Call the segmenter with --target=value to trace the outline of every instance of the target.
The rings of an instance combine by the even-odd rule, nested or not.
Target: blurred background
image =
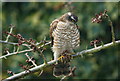
[[[16,26],[14,29],[13,33],[16,34],[20,34],[25,38],[27,39],[32,38],[32,39],[37,41],[38,42],[42,40],[46,37],[46,41],[50,41],[49,33],[50,23],[55,19],[59,17],[65,13],[69,11],[73,11],[79,18],[78,24],[80,33],[81,40],[80,47],[75,50],[75,52],[79,52],[83,50],[92,48],[94,47],[89,45],[91,41],[96,39],[101,40],[104,44],[107,43],[111,42],[111,33],[109,24],[106,19],[103,22],[99,23],[92,23],[91,21],[93,17],[106,9],[108,11],[107,13],[110,17],[113,23],[116,40],[120,39],[120,24],[118,24],[118,20],[120,17],[120,13],[119,15],[118,9],[120,9],[118,3],[104,2],[75,2],[73,3],[55,2],[9,2],[6,2],[2,3],[2,32],[7,31],[9,31],[9,25],[12,24]],[[118,78],[118,58],[119,58],[118,54],[120,54],[120,50],[118,50],[118,46],[114,46],[114,47],[109,48],[96,53],[92,55],[92,54],[88,55],[84,55],[83,58],[80,57],[73,59],[71,64],[72,66],[76,66],[76,70],[75,72],[76,76],[72,77],[69,77],[69,79],[114,79]],[[17,54],[19,55],[14,55],[9,57],[6,59],[2,59],[2,70],[3,76],[2,74],[3,79],[10,76],[11,75],[7,74],[7,70],[11,70],[16,74],[24,70],[18,65],[20,64],[24,64],[22,65],[28,64],[25,62],[27,58],[24,54]],[[52,66],[48,66],[50,67],[45,68],[43,73],[40,77],[38,72],[25,77],[25,79],[56,79],[52,74]],[[48,62],[49,61],[53,58],[53,57],[50,44],[46,48],[47,50],[43,52]],[[42,58],[35,52],[28,52],[29,55],[34,57],[36,61],[37,65],[42,64],[43,62]],[[13,52],[13,47],[12,45],[2,44],[2,53],[4,56],[4,49],[8,47],[10,52]],[[12,42],[17,42],[17,39],[13,37],[10,37],[9,41]],[[2,34],[2,40],[6,40],[6,34]],[[26,49],[21,46],[20,45],[20,50]]]

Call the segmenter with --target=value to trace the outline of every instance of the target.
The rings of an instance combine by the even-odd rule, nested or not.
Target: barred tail
[[[70,66],[70,62],[65,62],[65,63],[60,61],[57,63],[56,64],[53,70],[53,75],[56,77],[58,77],[62,75],[66,76],[69,75],[71,67]]]

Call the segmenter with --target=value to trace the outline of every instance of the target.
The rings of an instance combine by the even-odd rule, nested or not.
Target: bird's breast
[[[59,47],[72,48],[76,47],[77,45],[78,47],[79,41],[79,32],[76,26],[74,25],[76,24],[70,24],[61,22],[60,24],[59,22],[56,28],[53,33],[54,41],[54,45],[57,45]]]

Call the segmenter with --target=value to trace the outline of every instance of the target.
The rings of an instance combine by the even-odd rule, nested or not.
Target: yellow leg
[[[58,59],[59,61],[63,62],[64,59],[65,62],[70,61],[68,60],[72,59],[71,55],[76,54],[73,52],[69,53],[68,51],[68,53],[66,52],[62,54],[61,55]],[[66,60],[67,60],[67,61],[66,61]]]
[[[59,60],[65,57],[65,55],[64,57],[63,55],[59,57],[58,60]]]

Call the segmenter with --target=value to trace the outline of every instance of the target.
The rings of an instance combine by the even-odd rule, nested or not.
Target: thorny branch
[[[28,50],[24,50],[16,52],[11,53],[1,56],[0,55],[0,59],[5,58],[6,60],[6,57],[11,56],[17,54],[28,52],[30,52],[34,50],[32,49],[26,49]],[[51,44],[51,42],[48,42],[43,45],[37,48],[41,48],[47,45]],[[7,42],[7,45],[8,44],[17,45],[18,43]],[[0,43],[6,43],[5,41],[0,40]],[[25,45],[25,46],[27,45],[23,44],[21,45]],[[36,43],[36,45],[37,45],[37,44]]]
[[[15,26],[11,24],[10,26],[11,28],[10,27],[10,32],[8,33],[12,33],[13,29]],[[6,38],[6,42],[8,42],[10,36],[9,34]]]
[[[115,36],[113,26],[113,24],[108,14],[107,15],[107,11],[106,8],[102,14],[102,12],[98,14],[95,15],[97,16],[92,18],[92,23],[97,22],[95,23],[99,23],[102,22],[104,18],[108,20],[106,21],[108,21],[111,28],[112,41],[114,44],[115,42]]]
[[[2,81],[10,81],[11,79],[14,80],[21,78],[23,76],[30,75],[28,74],[33,73],[41,69],[41,70],[46,67],[52,65],[50,64],[54,64],[57,60],[54,60],[47,62],[47,64],[42,64],[30,69],[29,68],[30,72],[28,70],[27,72],[25,71],[19,73],[7,78],[4,80]],[[113,46],[114,46],[114,43],[112,42],[107,44],[106,44],[103,46],[98,46],[98,47],[86,50],[84,50],[75,54],[76,55],[71,55],[75,58],[78,57],[84,54],[88,54],[95,53],[103,49],[109,48]],[[116,45],[120,44],[120,40],[116,41],[115,40],[115,46]]]
[[[0,43],[8,44],[13,45],[18,45],[18,43],[9,42],[0,40]],[[21,44],[24,46],[29,46],[26,44]]]
[[[25,54],[28,59],[35,67],[30,68],[32,69],[27,68],[24,68],[24,65],[23,68],[25,69],[27,69],[26,70],[17,74],[15,74],[11,71],[8,71],[8,73],[13,74],[13,75],[3,80],[3,81],[16,80],[20,78],[30,74],[31,73],[33,73],[39,70],[42,70],[43,73],[43,68],[44,68],[53,64],[57,62],[57,60],[54,60],[47,62],[46,59],[42,53],[44,50],[43,48],[41,51],[41,48],[47,45],[51,44],[51,42],[48,42],[44,41],[41,46],[36,46],[42,43],[41,42],[39,43],[35,43],[35,41],[31,39],[27,40],[24,38],[19,34],[16,35],[12,34],[12,31],[14,26],[13,25],[9,25],[11,26],[10,32],[6,32],[7,35],[8,33],[7,39],[6,37],[6,41],[4,41],[0,40],[0,43],[10,44],[15,46],[16,44],[18,47],[18,49],[20,45],[28,47],[30,49],[20,51],[18,50],[15,52],[11,53],[8,51],[7,50],[7,54],[2,56],[0,56],[0,59],[5,58],[6,60],[6,57],[17,54],[24,53],[25,53]],[[101,46],[97,46],[97,44],[101,41],[95,40],[91,42],[91,45],[94,45],[94,48],[90,49],[87,49],[77,53],[71,56],[74,58],[78,57],[82,56],[81,57],[85,54],[92,54],[104,49],[109,48],[116,45],[120,44],[120,40],[115,41],[115,37],[113,27],[112,20],[111,22],[110,18],[106,12],[108,11],[105,10],[104,12],[96,15],[96,17],[92,18],[92,22],[94,23],[95,22],[99,23],[103,21],[102,20],[103,18],[107,18],[107,19],[109,22],[111,29],[112,38],[112,42],[107,44],[102,44]],[[37,51],[42,57],[44,61],[44,63],[40,65],[36,65],[35,63],[36,62],[32,60],[32,58],[25,52],[30,52],[33,51]],[[18,39],[18,43],[7,42],[9,41],[8,40],[10,36],[12,36]],[[71,71],[71,73],[67,76],[62,77],[61,80],[61,81],[67,77],[72,76],[75,69],[76,68],[72,68]],[[27,70],[29,71],[26,71]]]
[[[27,57],[29,62],[31,62],[36,68],[37,64],[35,63],[36,62],[31,59],[33,58],[29,56],[28,53],[25,53],[26,57]]]
[[[17,46],[19,46],[23,44],[24,43],[26,43],[31,46],[27,47],[33,49],[33,51],[37,51],[42,57],[44,61],[44,63],[48,63],[46,61],[46,59],[40,49],[41,49],[41,47],[39,48],[35,43],[36,41],[31,38],[28,40],[23,37],[22,36],[21,34],[17,34],[17,35],[7,32],[5,32],[6,34],[14,37],[18,39],[18,43]],[[45,40],[40,43],[43,43],[44,46],[46,42]]]

